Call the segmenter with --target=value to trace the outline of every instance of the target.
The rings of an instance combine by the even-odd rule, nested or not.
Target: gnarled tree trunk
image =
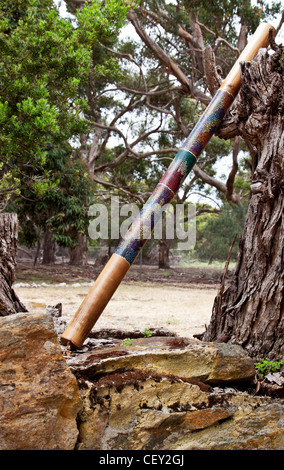
[[[23,312],[27,311],[26,307],[21,303],[12,286],[15,278],[15,272],[17,248],[18,236],[18,222],[16,214],[8,213],[0,214],[0,316],[5,316],[19,312]]]
[[[284,135],[283,131],[284,115],[283,76],[284,71],[283,48],[279,46],[272,56],[262,49],[254,62],[242,64],[242,89],[235,109],[234,122],[236,127],[253,151],[253,166],[250,201],[243,234],[239,247],[238,259],[232,283],[216,297],[210,324],[203,336],[204,341],[223,341],[242,345],[252,358],[268,357],[273,360],[284,357]]]

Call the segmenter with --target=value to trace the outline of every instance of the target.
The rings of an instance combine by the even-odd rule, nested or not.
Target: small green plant
[[[125,338],[122,343],[123,346],[131,346],[133,343],[133,339],[129,338]]]
[[[146,328],[145,329],[143,333],[144,337],[145,337],[147,338],[152,336],[152,331],[151,333],[150,329]]]
[[[284,360],[276,361],[271,361],[270,362],[268,358],[262,358],[260,361],[255,363],[255,367],[257,372],[257,375],[262,379],[264,379],[268,373],[273,372],[271,373],[278,371],[284,363]]]

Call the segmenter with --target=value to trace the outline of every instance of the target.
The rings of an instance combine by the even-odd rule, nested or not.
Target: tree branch
[[[215,56],[211,47],[212,46],[207,46],[203,51],[203,65],[206,78],[207,85],[210,92],[213,97],[221,85],[222,81],[220,76],[218,74],[216,66],[215,57]]]
[[[167,67],[169,73],[175,76],[181,84],[184,92],[198,99],[203,103],[207,105],[211,99],[208,96],[196,87],[193,86],[191,82],[188,78],[179,67],[164,51],[160,46],[153,41],[146,32],[134,11],[130,10],[128,13],[128,17],[129,21],[133,24],[137,33],[145,44],[149,47],[160,61],[163,64]]]
[[[236,137],[235,138],[235,142],[232,154],[232,168],[229,174],[226,184],[226,189],[227,187],[226,193],[226,197],[228,201],[232,200],[234,185],[235,176],[236,176],[238,169],[238,155],[240,148],[240,137],[238,136]],[[237,204],[240,205],[240,201],[238,197],[237,198]]]
[[[116,189],[121,192],[122,192],[128,196],[130,196],[136,199],[142,204],[144,204],[144,201],[141,196],[138,195],[133,193],[129,190],[127,190],[121,187],[107,181],[100,180],[98,177],[94,177],[93,180],[99,184],[106,187],[110,187]]]
[[[215,188],[222,193],[226,195],[227,193],[227,188],[226,184],[221,181],[216,179],[217,178],[212,177],[207,174],[196,164],[195,165],[193,169],[193,170],[196,176],[202,180],[204,182]],[[237,194],[233,192],[232,192],[230,200],[232,202],[235,204],[239,204],[239,199]]]

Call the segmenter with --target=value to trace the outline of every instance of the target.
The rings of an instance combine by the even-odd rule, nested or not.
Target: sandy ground
[[[192,335],[202,333],[210,320],[214,298],[217,292],[216,287],[205,286],[201,287],[173,286],[169,285],[165,286],[140,282],[133,282],[121,284],[97,322],[94,329],[109,328],[132,330],[138,329],[142,331],[146,328],[162,327],[181,336],[191,337]],[[64,317],[68,322],[72,317],[90,289],[90,284],[76,283],[71,284],[61,283],[50,285],[33,285],[25,286],[25,282],[15,283],[14,290],[30,312],[45,312],[47,305],[54,305],[62,303]]]

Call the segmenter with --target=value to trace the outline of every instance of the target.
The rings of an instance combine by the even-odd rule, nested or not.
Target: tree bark
[[[21,303],[12,286],[15,279],[15,272],[17,248],[18,236],[18,220],[16,214],[8,213],[0,214],[0,316],[5,316],[20,312],[26,312],[27,310],[25,306]]]
[[[42,264],[54,264],[55,262],[55,250],[56,246],[54,241],[52,238],[52,233],[51,231],[47,231],[44,235],[43,244],[43,255]]]
[[[170,240],[168,240],[164,238],[162,238],[159,242],[159,268],[169,269],[170,267],[169,257],[170,249]]]
[[[78,239],[79,244],[73,249],[69,249],[70,261],[69,263],[72,265],[85,266],[87,265],[87,255],[88,251],[87,242],[87,236],[85,235],[81,235],[83,236],[79,236],[79,241]]]
[[[283,47],[279,46],[272,55],[261,49],[256,60],[250,63],[242,64],[242,87],[234,115],[236,127],[253,150],[253,165],[250,201],[243,234],[239,244],[238,259],[232,283],[219,293],[215,300],[210,323],[202,339],[206,341],[228,342],[240,344],[252,358],[267,357],[272,360],[283,358],[284,354],[284,157],[284,135],[283,131],[284,115],[283,80],[284,67],[283,60]]]

